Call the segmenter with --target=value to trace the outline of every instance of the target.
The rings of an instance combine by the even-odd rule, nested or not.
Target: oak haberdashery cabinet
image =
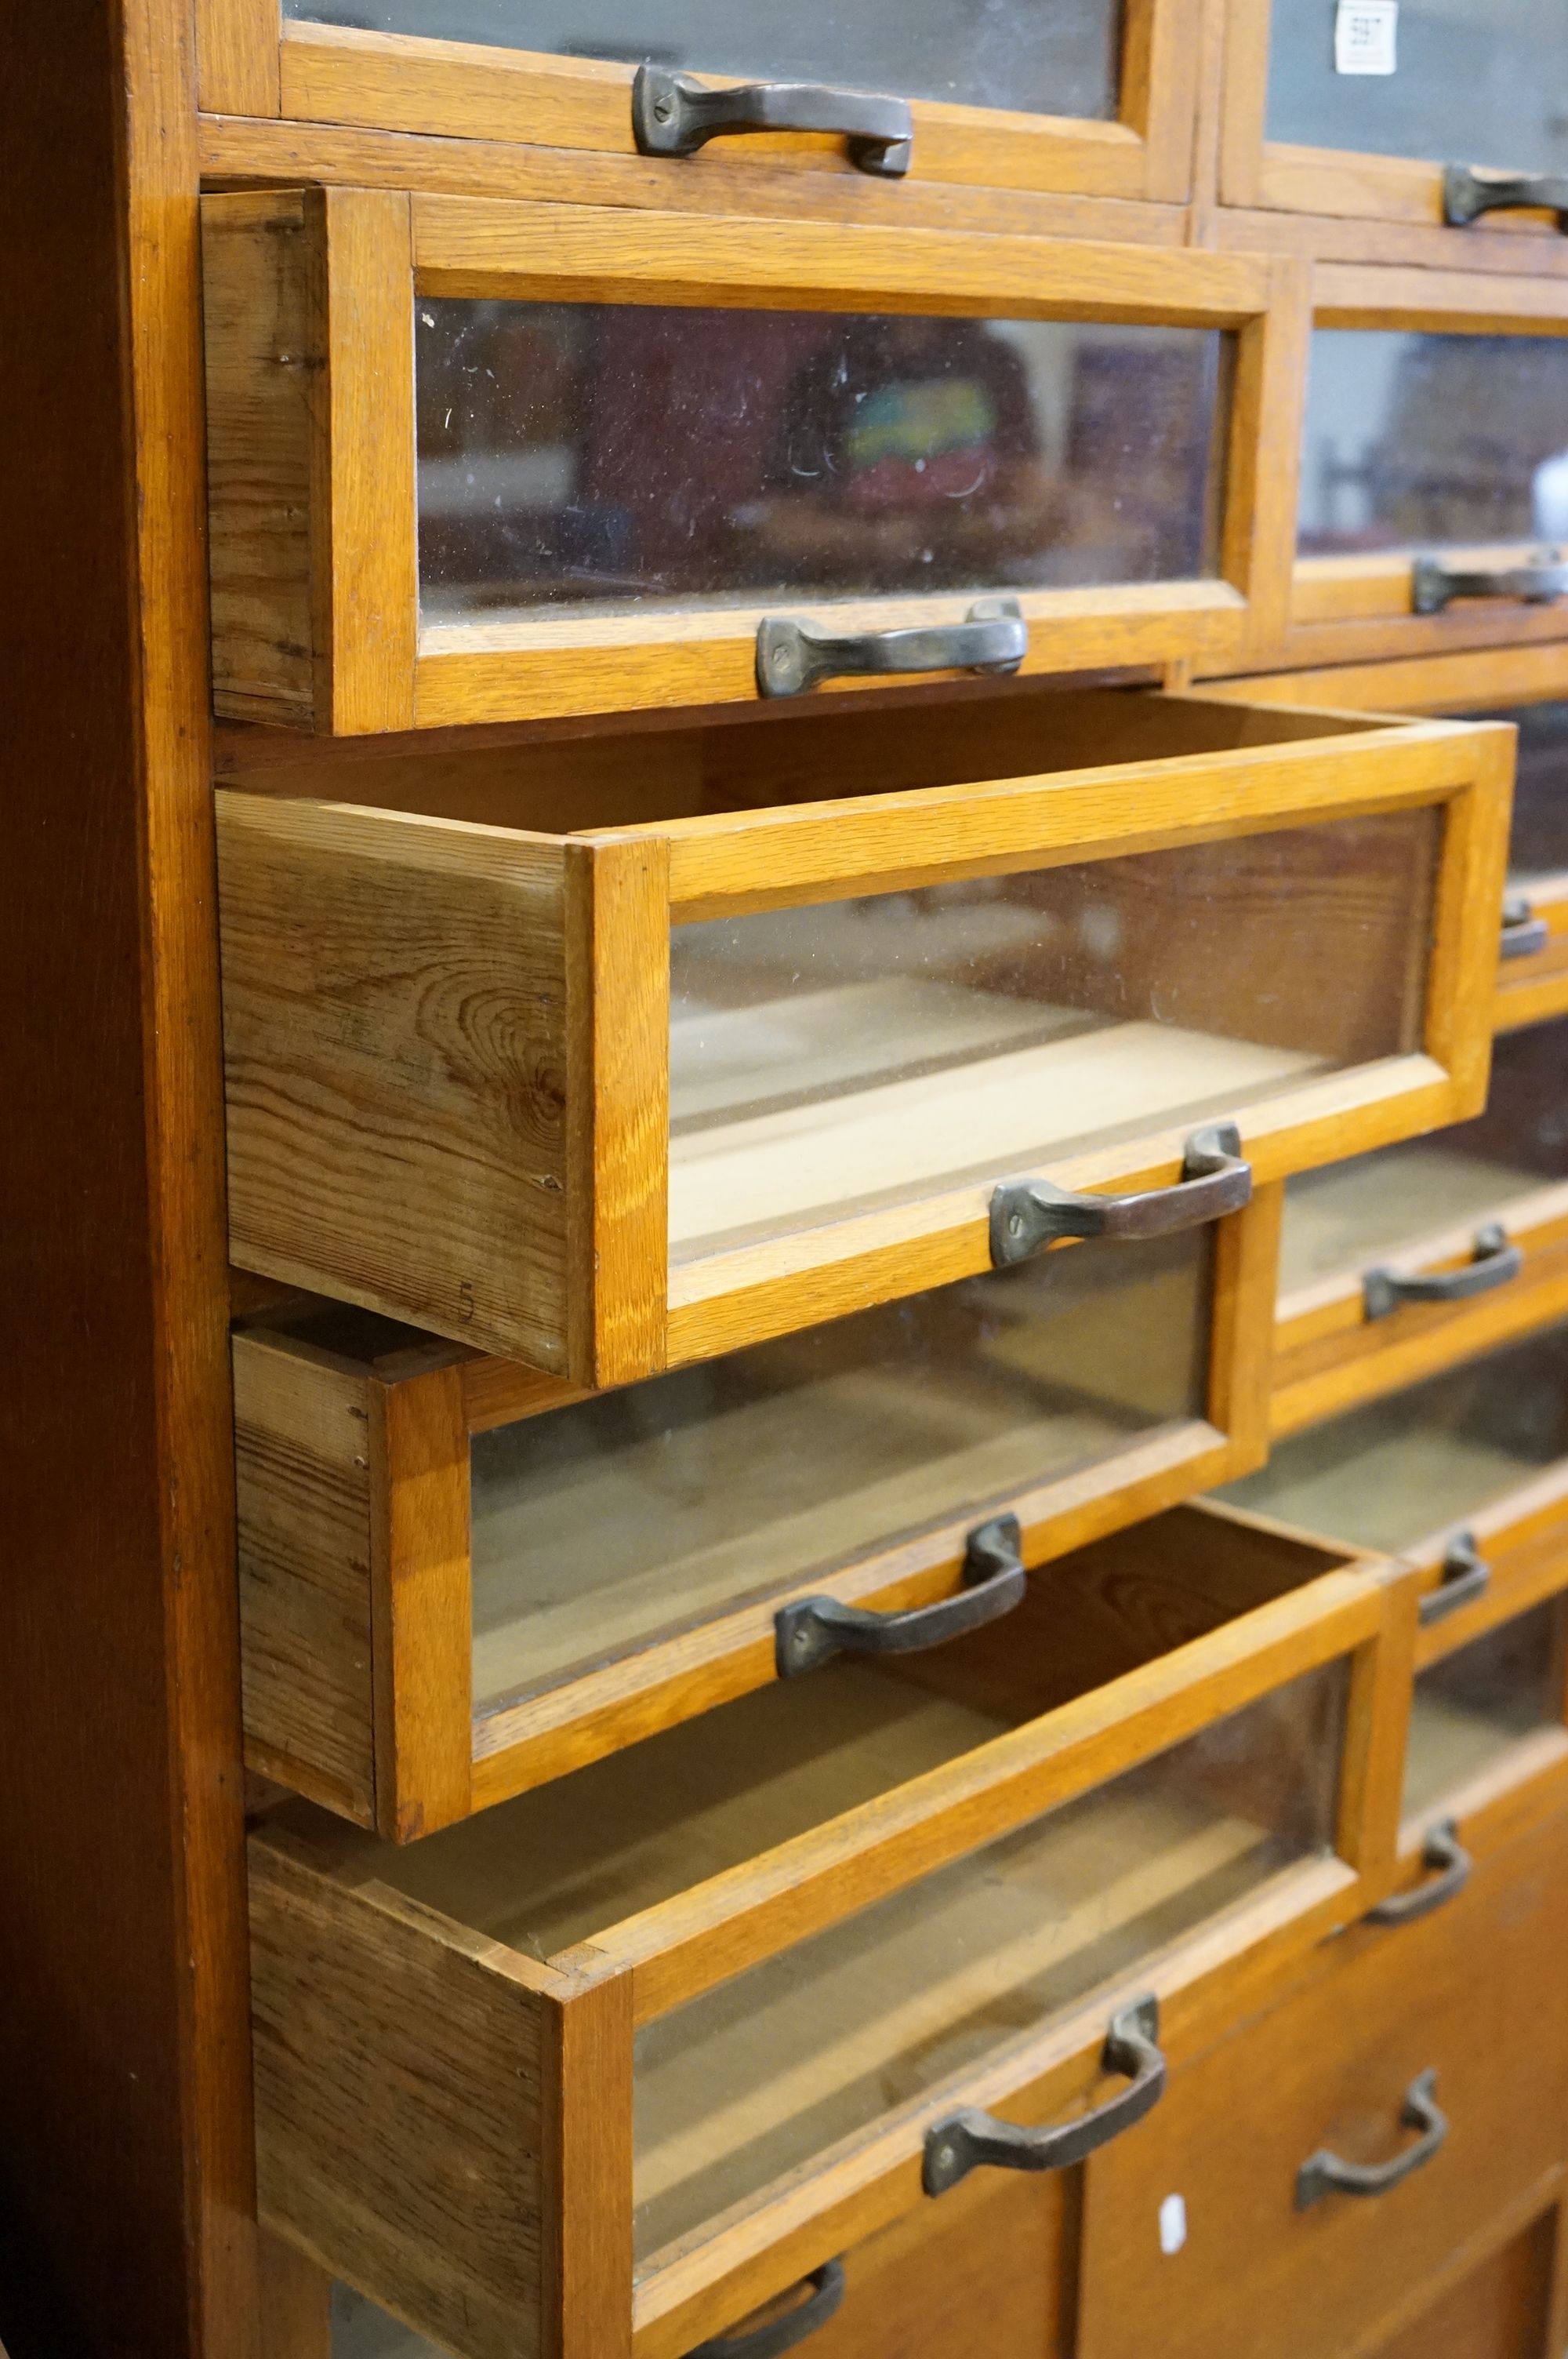
[[[4,1581],[0,1579],[0,2345],[30,2359],[1523,2359],[1568,2353],[1568,153],[1551,70],[1568,37],[1532,0],[812,0],[770,16],[698,0],[128,0],[113,12],[14,0],[0,136],[17,196],[6,273],[7,949]]]

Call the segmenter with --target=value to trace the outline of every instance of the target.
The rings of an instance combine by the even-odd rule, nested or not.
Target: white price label
[[[1336,25],[1336,69],[1340,75],[1392,75],[1396,71],[1398,0],[1338,0]]]
[[[1162,2201],[1159,2211],[1159,2231],[1161,2249],[1163,2256],[1172,2256],[1181,2251],[1187,2239],[1187,2219],[1184,2200],[1180,2193],[1172,2193]]]

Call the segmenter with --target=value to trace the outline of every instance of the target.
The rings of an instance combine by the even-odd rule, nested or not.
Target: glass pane
[[[1475,1777],[1498,1766],[1522,1738],[1563,1723],[1562,1603],[1552,1599],[1449,1655],[1419,1675],[1415,1683],[1403,1799],[1407,1816],[1426,1811]]]
[[[636,2042],[634,2238],[644,2257],[1039,2027],[1053,2013],[1134,1968],[1300,1860],[1331,1845],[1346,1685],[1336,1664],[1282,1689],[1165,1754],[643,2028]]]
[[[1307,1077],[1408,1050],[1419,1043],[1440,817],[1430,809],[676,928],[672,951],[670,1242],[674,1259],[956,1184],[994,1180],[1066,1153],[1211,1117],[1281,1094]]]
[[[439,2347],[382,2311],[367,2299],[340,2284],[332,2289],[330,2359],[443,2359]]]
[[[1288,1182],[1280,1273],[1281,1295],[1322,1278],[1358,1271],[1382,1256],[1444,1231],[1498,1219],[1543,1187],[1568,1178],[1568,1020],[1500,1036],[1495,1042],[1491,1088],[1486,1113],[1469,1123],[1293,1178]]]
[[[1372,1549],[1400,1551],[1480,1510],[1568,1452],[1568,1326],[1561,1325],[1388,1399],[1349,1413],[1277,1444],[1267,1467],[1220,1492],[1220,1497],[1313,1532]]]
[[[1509,858],[1510,882],[1522,885],[1568,873],[1568,703],[1553,702],[1471,717],[1500,719],[1514,723],[1519,731]]]
[[[1120,46],[1120,0],[797,0],[787,11],[736,5],[736,0],[284,0],[285,17],[516,48],[557,55],[655,63],[727,77],[835,82],[910,97],[1081,118],[1113,118],[1117,112]]]
[[[1568,537],[1568,338],[1318,330],[1313,337],[1301,492],[1299,549],[1304,555]]]
[[[1139,1245],[1090,1244],[808,1331],[479,1436],[472,1442],[474,1690],[481,1706],[512,1690],[552,1684],[579,1666],[644,1645],[687,1622],[802,1580],[932,1524],[986,1514],[990,1504],[1116,1454],[1165,1422],[1205,1414],[1210,1256],[1207,1232]]]
[[[651,600],[697,604],[1157,582],[1216,571],[1227,340],[1219,332],[929,317],[426,299],[417,307],[420,587],[427,621],[635,608]]]
[[[1559,95],[1568,73],[1568,16],[1559,0],[1402,0],[1398,15],[1397,71],[1386,76],[1338,74],[1335,65],[1336,0],[1278,0],[1272,11],[1267,133],[1271,140],[1406,158],[1539,171],[1568,168],[1568,118]]]

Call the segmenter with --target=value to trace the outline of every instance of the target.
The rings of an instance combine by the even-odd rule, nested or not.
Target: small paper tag
[[[1336,25],[1336,69],[1340,75],[1394,75],[1396,69],[1398,0],[1338,0]]]
[[[1184,2201],[1181,2194],[1173,2193],[1163,2199],[1159,2211],[1159,2230],[1162,2253],[1169,2257],[1182,2250],[1187,2239],[1187,2220]]]

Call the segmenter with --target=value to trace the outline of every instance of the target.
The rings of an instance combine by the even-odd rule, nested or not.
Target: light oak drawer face
[[[947,2200],[920,2192],[927,2130],[967,2103],[1039,2123],[1093,2084],[1108,2018],[1158,1971],[1168,1987],[1213,1970],[1219,1926],[1284,1922],[1353,1881],[1368,1763],[1387,1740],[1368,1703],[1392,1593],[1374,1573],[1214,1514],[1182,1509],[1034,1576],[1022,1623],[999,1624],[903,1666],[836,1663],[816,1681],[777,1685],[400,1851],[294,1804],[262,1827],[252,1847],[259,2135],[264,2212],[362,2290],[473,2359],[551,2347],[561,2269],[591,2249],[600,2349],[676,2354],[829,2258],[845,2202],[864,2228]],[[404,2137],[392,2178],[375,2125],[393,2105]],[[539,2138],[547,2133],[560,2158],[540,2174]]]
[[[903,715],[814,720],[663,751],[653,792],[623,765],[585,768],[570,833],[557,832],[568,777],[517,750],[510,825],[468,824],[462,793],[489,813],[502,788],[494,768],[430,777],[444,816],[319,802],[308,790],[340,777],[360,797],[412,792],[406,760],[272,766],[269,794],[223,791],[219,810],[232,1251],[238,1263],[589,1385],[619,1382],[986,1268],[1009,1247],[992,1225],[1000,1182],[1136,1191],[1207,1169],[1201,1132],[1232,1122],[1259,1180],[1474,1110],[1484,1084],[1509,738],[1444,723],[1365,727],[1111,692]]]
[[[1535,1327],[1568,1304],[1568,1026],[1560,1020],[1506,1035],[1496,1044],[1487,1110],[1469,1124],[1292,1178],[1287,1186],[1281,1241],[1272,1427],[1278,1436]]]
[[[1489,334],[1480,318],[1470,333],[1343,325],[1319,326],[1312,338],[1292,617],[1298,635],[1319,636],[1325,658],[1336,651],[1334,631],[1346,635],[1346,654],[1407,651],[1568,634],[1568,580],[1562,564],[1568,525],[1568,341],[1560,334]]]
[[[393,1837],[421,1833],[778,1677],[809,1679],[823,1662],[889,1644],[905,1652],[946,1644],[975,1617],[1016,1609],[1023,1569],[1203,1488],[1260,1454],[1270,1207],[1262,1201],[1228,1223],[1135,1244],[1091,1243],[609,1394],[582,1397],[354,1311],[331,1309],[239,1333],[234,1347],[247,1746],[253,1767]],[[1217,1264],[1230,1291],[1252,1290],[1252,1316],[1216,1315]]]
[[[1422,1923],[1355,1932],[1325,1951],[1323,1968],[1297,1993],[1173,2078],[1167,2099],[1138,2131],[1089,2160],[1086,2193],[1081,2359],[1132,2359],[1157,2347],[1164,2359],[1194,2359],[1223,2349],[1228,2359],[1328,2359],[1372,2342],[1379,2318],[1406,2318],[1487,2219],[1525,2218],[1548,2201],[1561,2150],[1564,2064],[1560,1962],[1568,1930],[1568,1853],[1563,1818],[1493,1857],[1444,1911]],[[1355,2196],[1303,2171],[1314,2157],[1383,2170],[1422,2147],[1426,2159],[1387,2188]],[[1173,2194],[1183,2199],[1186,2236],[1177,2251],[1161,2250],[1161,2209]]]
[[[629,256],[625,211],[332,189],[203,201],[214,674],[220,712],[336,734],[800,697],[845,685],[862,698],[896,677],[1054,670],[1239,652],[1282,620],[1303,278],[1292,264],[923,232],[638,212]]]

